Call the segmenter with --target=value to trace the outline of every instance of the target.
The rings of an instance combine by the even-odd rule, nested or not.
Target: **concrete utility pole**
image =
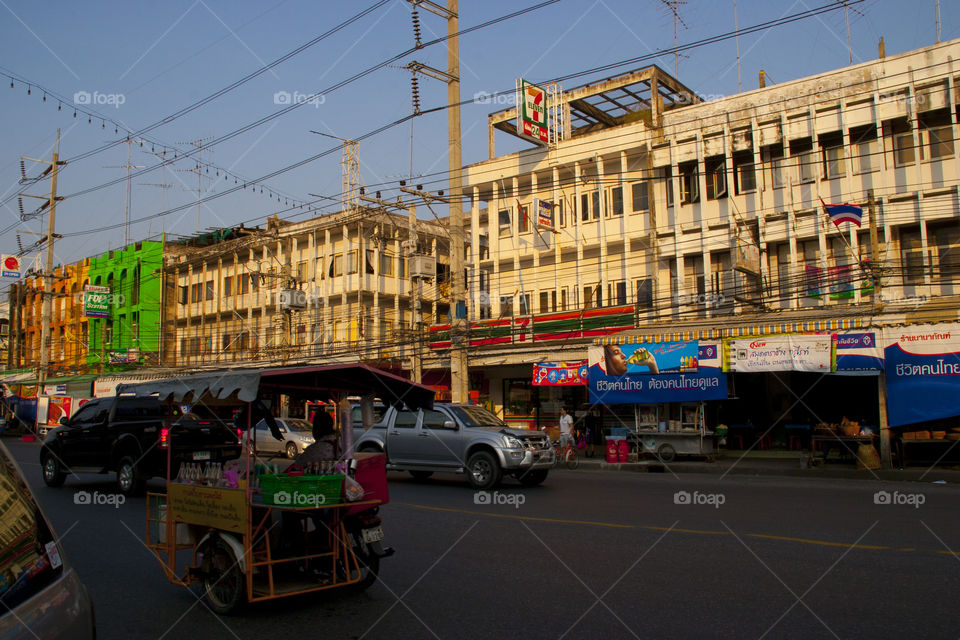
[[[50,357],[48,343],[50,339],[50,329],[52,305],[54,275],[53,271],[55,220],[56,203],[61,199],[56,195],[58,171],[59,166],[67,163],[59,161],[59,151],[60,131],[58,128],[56,141],[51,161],[33,160],[49,165],[49,171],[51,175],[51,184],[47,207],[49,209],[46,255],[43,279],[44,284],[42,296],[40,362],[38,376],[38,393],[42,393],[42,388],[46,380]]]
[[[870,271],[873,282],[873,292],[876,309],[882,304],[882,288],[880,260],[880,246],[878,236],[878,218],[874,192],[871,188],[868,192],[868,209],[870,228],[871,258]],[[881,461],[883,468],[888,469],[892,468],[892,459],[890,431],[888,420],[885,371],[881,369],[877,378],[878,400],[878,424],[880,431]]]

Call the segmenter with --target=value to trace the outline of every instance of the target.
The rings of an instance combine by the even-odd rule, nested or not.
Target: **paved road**
[[[209,612],[192,591],[166,582],[156,561],[142,545],[145,501],[136,498],[121,506],[74,504],[75,491],[114,491],[107,476],[84,475],[58,490],[42,487],[36,447],[7,439],[7,444],[20,460],[96,605],[100,638],[452,638],[833,638],[958,637],[956,594],[960,592],[960,556],[948,550],[960,548],[960,486],[854,480],[652,474],[556,471],[541,488],[525,489],[509,480],[486,504],[455,475],[417,482],[401,474],[391,474],[391,504],[383,509],[385,533],[398,554],[384,561],[381,581],[362,594],[316,595],[252,607],[241,616],[220,618]],[[879,494],[901,504],[875,504]]]

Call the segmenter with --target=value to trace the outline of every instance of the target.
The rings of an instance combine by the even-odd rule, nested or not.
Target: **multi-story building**
[[[221,240],[197,247],[195,238],[178,248],[169,245],[165,268],[167,293],[164,320],[164,364],[190,366],[239,362],[278,363],[361,358],[385,366],[409,366],[418,342],[416,308],[421,308],[422,323],[432,323],[445,316],[449,306],[444,292],[449,272],[447,231],[438,222],[418,221],[412,237],[409,218],[380,210],[363,208],[295,223],[271,218],[263,229],[235,229]],[[411,269],[420,269],[421,259],[436,265],[437,277],[417,290],[411,282]]]
[[[955,319],[960,282],[959,164],[956,158],[957,120],[960,109],[960,40],[706,102],[655,66],[557,94],[557,143],[498,156],[494,147],[495,130],[515,133],[516,108],[489,115],[490,158],[464,169],[465,195],[472,200],[470,270],[471,368],[483,370],[494,406],[534,404],[529,383],[534,362],[584,359],[590,337],[627,326],[663,330],[699,330],[740,324],[847,318],[888,322]],[[863,204],[863,227],[830,224],[821,202]],[[445,325],[433,327],[435,359],[425,366],[441,366],[450,344]],[[553,229],[539,228],[531,215],[535,198],[552,204]],[[878,297],[875,278],[883,283]]]

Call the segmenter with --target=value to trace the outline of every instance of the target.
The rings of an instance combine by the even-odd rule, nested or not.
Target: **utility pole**
[[[203,178],[202,161],[203,143],[211,138],[210,137],[184,142],[179,142],[176,144],[189,144],[197,148],[195,168],[191,169],[177,170],[178,171],[196,173],[197,177],[197,231],[198,235],[202,231],[201,220],[201,207],[202,193],[209,191],[203,188],[202,183]]]
[[[124,225],[124,249],[130,244],[130,216],[132,197],[132,192],[131,169],[136,168],[144,168],[144,165],[132,165],[132,160],[131,153],[133,144],[139,141],[128,138],[124,143],[128,148],[128,157],[125,165],[120,165],[108,166],[104,168],[119,168],[126,169],[127,173],[126,184],[125,212]]]
[[[870,227],[869,231],[871,247],[870,262],[870,271],[873,284],[874,306],[877,310],[882,303],[882,284],[880,272],[880,248],[878,236],[878,218],[874,192],[871,188],[868,192],[868,210]],[[878,403],[878,421],[880,430],[881,460],[884,469],[892,469],[892,460],[890,430],[888,419],[885,370],[881,368],[877,377]]]
[[[59,160],[59,151],[60,131],[58,128],[56,141],[51,160],[47,161],[30,158],[25,159],[49,165],[40,177],[50,174],[51,178],[50,193],[45,203],[38,211],[49,208],[48,229],[45,240],[47,244],[45,266],[43,276],[42,306],[41,317],[40,363],[38,374],[38,390],[40,394],[46,379],[50,353],[47,344],[50,340],[50,329],[54,278],[53,269],[56,203],[64,198],[57,196],[57,180],[59,166],[67,163]]]

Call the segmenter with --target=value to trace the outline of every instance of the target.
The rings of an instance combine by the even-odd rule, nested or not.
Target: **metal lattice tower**
[[[360,178],[358,154],[359,148],[358,141],[350,139],[343,139],[343,148],[341,165],[342,175],[342,199],[344,210],[355,214],[359,209],[359,200]]]

